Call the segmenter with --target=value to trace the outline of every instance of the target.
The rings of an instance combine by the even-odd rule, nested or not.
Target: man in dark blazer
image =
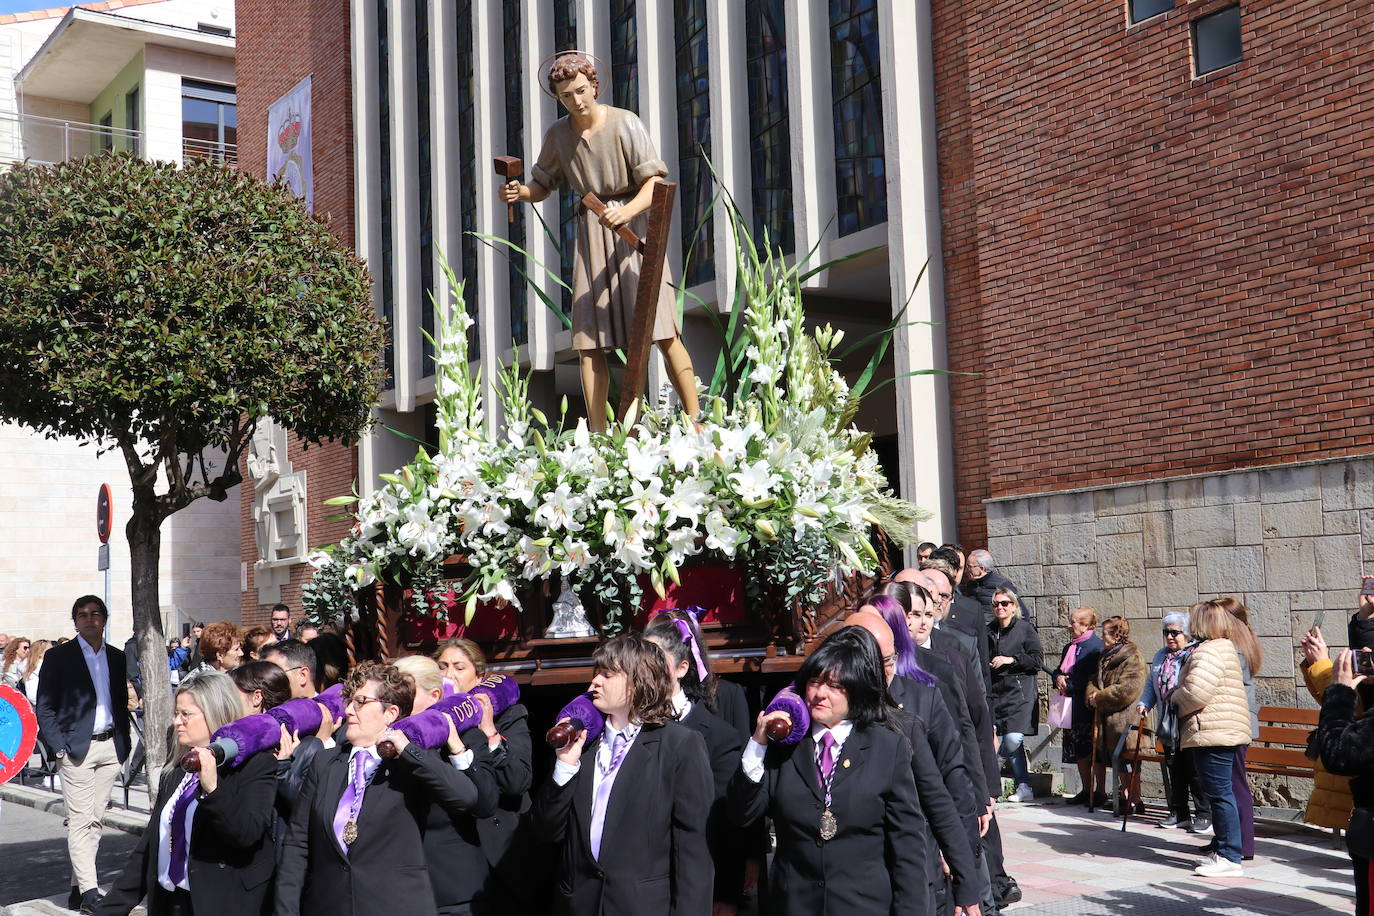
[[[845,619],[846,626],[860,626],[873,634],[882,655],[889,694],[901,711],[899,720],[912,748],[913,772],[922,809],[932,836],[949,869],[953,887],[947,890],[938,858],[931,856],[927,864],[932,891],[933,913],[949,912],[948,900],[964,914],[980,904],[980,887],[975,851],[979,843],[978,816],[982,811],[968,774],[959,733],[935,684],[926,686],[896,674],[896,654],[894,636],[886,621],[876,612],[861,610]]]
[[[103,816],[122,764],[130,752],[130,725],[128,716],[125,654],[103,640],[109,612],[100,597],[85,595],[73,602],[72,617],[78,637],[47,650],[40,673],[35,708],[41,736],[57,757],[67,818],[67,839],[73,879],[67,908],[90,914],[100,899],[96,866]]]

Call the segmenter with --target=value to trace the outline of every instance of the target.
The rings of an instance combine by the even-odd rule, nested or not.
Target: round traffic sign
[[[37,735],[37,721],[31,706],[23,694],[11,687],[0,685],[0,786],[20,773],[27,764],[35,746]]]
[[[109,484],[101,484],[98,494],[97,503],[97,532],[99,539],[102,544],[108,543],[112,528],[113,521],[112,514],[112,491]]]

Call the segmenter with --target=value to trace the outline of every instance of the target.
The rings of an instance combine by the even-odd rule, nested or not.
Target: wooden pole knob
[[[545,737],[546,742],[552,749],[559,750],[565,748],[577,740],[577,736],[585,730],[585,725],[580,719],[571,719],[567,721],[558,723],[548,730]]]
[[[793,726],[790,717],[771,720],[766,727],[767,737],[772,741],[780,741],[784,739],[791,733]]]

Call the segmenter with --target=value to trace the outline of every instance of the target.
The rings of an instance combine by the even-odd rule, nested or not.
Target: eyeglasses
[[[1166,637],[1176,637],[1184,635],[1182,630],[1174,629],[1169,629],[1167,628],[1163,630],[1163,635]]]
[[[369,697],[357,695],[353,695],[346,699],[346,704],[351,704],[360,709],[366,706],[370,702],[375,702],[384,706],[386,705],[386,701],[378,697]]]
[[[1015,602],[1011,601],[994,601],[992,606],[999,607],[1015,607]]]

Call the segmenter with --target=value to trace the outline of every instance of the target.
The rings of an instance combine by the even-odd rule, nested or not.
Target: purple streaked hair
[[[897,674],[907,677],[926,686],[934,686],[936,682],[934,676],[927,672],[918,665],[915,654],[915,646],[907,627],[906,615],[900,602],[891,596],[877,595],[866,600],[864,604],[871,607],[881,615],[893,632]]]

